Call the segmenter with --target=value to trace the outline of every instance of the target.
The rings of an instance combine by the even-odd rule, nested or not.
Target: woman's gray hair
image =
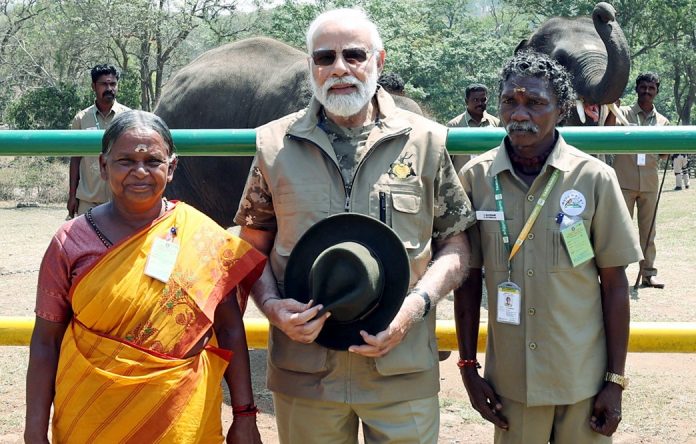
[[[330,22],[349,23],[363,23],[371,34],[371,40],[372,48],[365,49],[380,50],[384,49],[383,43],[378,30],[376,24],[372,22],[364,10],[357,8],[342,8],[325,11],[314,19],[309,26],[306,35],[306,43],[308,51],[311,55],[314,49],[313,44],[313,39],[318,29],[326,23]]]
[[[167,146],[169,157],[173,156],[175,152],[175,147],[170,130],[166,123],[158,116],[152,113],[138,110],[130,110],[119,114],[115,117],[108,128],[103,134],[101,154],[108,155],[114,143],[126,132],[131,129],[136,129],[151,130],[156,132],[160,135]]]

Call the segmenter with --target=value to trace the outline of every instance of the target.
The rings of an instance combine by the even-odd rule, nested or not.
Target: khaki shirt
[[[99,203],[103,203],[111,200],[111,191],[107,184],[101,177],[99,167],[99,157],[98,156],[83,156],[80,163],[79,172],[79,180],[76,195],[77,199],[88,202]],[[115,101],[109,113],[105,116],[93,105],[77,113],[72,122],[71,129],[76,130],[103,130],[107,128],[116,115],[130,109]]]
[[[476,124],[475,120],[471,117],[467,109],[464,113],[457,116],[448,122],[446,126],[449,127],[500,127],[500,120],[496,117],[490,114],[486,111],[484,111],[481,121],[477,124]]]
[[[596,394],[602,385],[606,366],[606,347],[598,269],[627,265],[642,258],[638,240],[613,171],[609,166],[567,144],[559,134],[557,143],[541,173],[530,188],[514,173],[504,144],[475,158],[459,174],[475,210],[496,211],[496,205],[493,188],[493,176],[499,176],[511,245],[515,241],[555,168],[560,170],[560,175],[530,233],[512,261],[512,280],[522,288],[520,326],[497,322],[497,286],[508,279],[507,262],[508,254],[503,243],[499,220],[481,220],[469,231],[472,248],[471,267],[484,268],[489,311],[485,375],[499,395],[531,406],[573,404]],[[581,192],[586,201],[584,210],[580,214],[594,250],[595,258],[573,268],[555,218],[561,210],[560,201],[563,193],[570,190]]]
[[[617,154],[614,158],[613,166],[622,189],[646,192],[657,192],[659,188],[658,173],[657,174],[658,162],[658,155],[654,154],[646,154],[646,160],[645,165],[638,165],[637,160],[637,154]],[[638,104],[631,106],[623,106],[619,108],[621,112],[630,124],[634,124],[640,126],[665,126],[670,124],[668,119],[656,111],[654,107],[650,114],[643,111]]]
[[[314,98],[307,109],[257,128],[257,152],[235,221],[239,225],[276,232],[274,244],[269,257],[272,269],[282,295],[285,266],[295,244],[309,227],[330,215],[348,211],[369,215],[380,220],[380,202],[386,203],[385,221],[400,237],[408,253],[411,270],[410,287],[420,279],[432,258],[432,242],[462,233],[475,221],[470,203],[456,176],[445,147],[446,128],[421,116],[397,108],[391,98],[379,88],[376,96],[380,113],[378,121],[367,138],[364,157],[356,168],[351,183],[345,181],[327,133],[318,126],[321,106]],[[343,351],[330,350],[315,343],[304,344],[293,341],[273,326],[270,330],[268,388],[291,396],[340,402],[360,403],[393,402],[434,396],[439,391],[439,379],[435,325],[435,315],[432,311],[424,321],[414,325],[402,342],[384,357],[374,359]]]
[[[477,124],[467,111],[454,118],[447,123],[447,127],[500,127],[500,120],[484,110],[481,121]],[[456,154],[451,156],[456,172],[460,171],[463,166],[472,158],[476,157],[476,155],[462,154]]]

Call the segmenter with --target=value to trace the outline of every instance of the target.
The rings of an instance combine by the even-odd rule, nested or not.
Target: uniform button
[[[530,316],[534,316],[536,312],[535,308],[530,308],[528,309],[528,313]]]
[[[534,270],[530,269],[528,269],[527,272],[527,276],[532,277],[534,274]]]
[[[532,195],[528,195],[527,198],[528,201],[530,202],[534,201],[534,196]]]
[[[530,240],[534,239],[534,235],[533,233],[529,233],[527,237],[528,240]]]
[[[529,342],[529,347],[531,350],[535,350],[537,348],[537,344],[535,342],[531,342],[530,344]]]

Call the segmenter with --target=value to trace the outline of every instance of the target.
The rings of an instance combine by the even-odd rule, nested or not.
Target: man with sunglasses
[[[313,97],[307,108],[257,129],[257,153],[234,221],[242,227],[240,236],[270,257],[265,272],[252,289],[253,299],[272,324],[269,345],[268,386],[273,392],[280,443],[355,443],[361,421],[365,443],[409,442],[414,443],[437,443],[439,423],[439,380],[435,326],[435,305],[465,276],[469,249],[465,229],[473,223],[474,215],[445,148],[446,128],[416,114],[397,108],[389,95],[376,85],[386,57],[377,28],[361,10],[343,9],[325,12],[313,21],[307,33],[308,59]],[[283,278],[288,258],[299,238],[316,223],[330,215],[351,212],[368,215],[392,227],[408,252],[410,269],[409,291],[391,324],[383,332],[360,332],[364,343],[351,345],[347,350],[328,349],[314,342],[331,313],[317,315],[323,306],[300,303],[283,293]]]
[[[466,111],[462,114],[458,115],[447,123],[447,127],[496,127],[500,126],[500,120],[486,111],[488,100],[488,88],[484,85],[479,83],[475,83],[465,87],[465,95]],[[452,160],[456,171],[459,171],[465,163],[473,157],[469,155],[454,155]]]
[[[108,127],[115,116],[130,109],[116,101],[118,91],[119,71],[112,65],[102,64],[94,66],[91,70],[92,88],[96,97],[93,105],[77,113],[72,122],[71,129],[84,130],[104,130]],[[69,194],[67,206],[69,218],[86,213],[91,208],[108,201],[111,197],[111,193],[107,184],[101,177],[97,153],[93,156],[72,157],[69,169]]]

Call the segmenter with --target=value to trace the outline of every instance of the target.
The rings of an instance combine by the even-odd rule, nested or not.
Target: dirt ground
[[[630,353],[626,372],[631,378],[631,387],[625,392],[623,421],[615,437],[615,443],[696,443],[696,354],[646,354]],[[666,184],[658,222],[657,242],[660,277],[668,284],[665,290],[642,288],[631,294],[632,321],[696,321],[696,291],[692,280],[696,269],[696,189],[672,193],[674,178],[670,177]],[[66,212],[62,206],[15,209],[15,202],[0,202],[0,316],[33,316],[34,294],[40,260],[51,236],[64,220]],[[455,364],[454,355],[441,364],[441,418],[440,443],[492,443],[493,427],[482,420],[470,406]],[[0,347],[0,444],[21,442],[25,404],[25,376],[28,354],[28,347]],[[265,389],[265,350],[252,350],[250,354],[257,402],[262,410],[259,421],[265,443],[277,443],[270,392]],[[440,318],[452,319],[452,301],[446,300],[438,308]],[[628,268],[629,283],[633,284],[637,271],[635,265]],[[230,407],[224,407],[223,417],[227,425],[231,418]],[[246,317],[259,317],[258,312],[252,307]]]

